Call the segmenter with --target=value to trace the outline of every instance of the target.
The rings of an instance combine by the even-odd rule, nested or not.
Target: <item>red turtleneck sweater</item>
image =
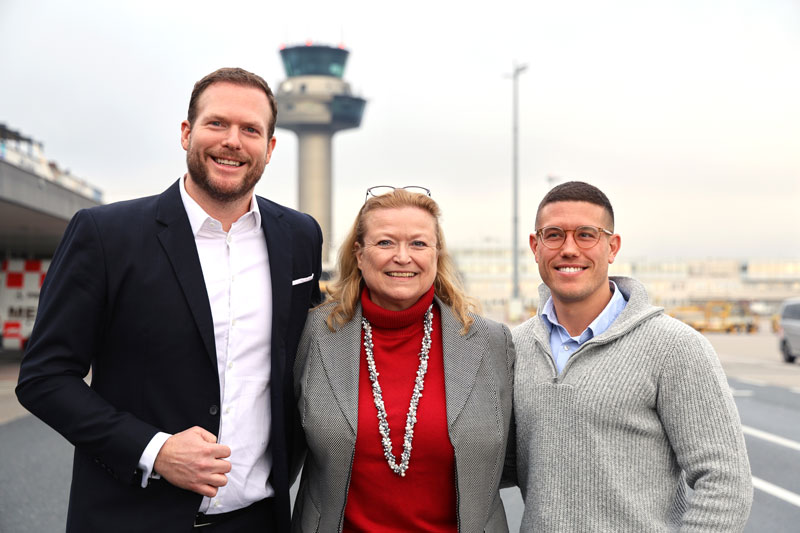
[[[429,354],[428,368],[418,408],[409,467],[404,478],[395,474],[386,462],[378,428],[378,421],[362,338],[359,386],[358,432],[344,521],[344,532],[457,532],[457,521],[454,454],[448,433],[440,315],[438,308],[434,305],[432,344]],[[411,308],[399,312],[386,310],[370,301],[367,288],[361,294],[362,311],[372,327],[374,357],[387,414],[393,453],[398,463],[402,453],[406,418],[417,372],[422,343],[424,314],[433,301],[434,290],[432,286]]]

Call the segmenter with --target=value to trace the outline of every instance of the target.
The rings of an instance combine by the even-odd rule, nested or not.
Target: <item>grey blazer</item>
[[[478,316],[465,336],[459,333],[461,326],[449,307],[436,298],[441,315],[448,431],[455,455],[459,532],[508,532],[508,527],[499,489],[512,409],[513,370],[515,354],[510,332],[506,326]],[[311,312],[300,340],[294,371],[294,385],[302,425],[308,446],[292,521],[292,532],[341,532],[355,448],[358,414],[358,390],[362,311],[359,303],[353,319],[334,333],[324,323],[332,307],[328,304]]]

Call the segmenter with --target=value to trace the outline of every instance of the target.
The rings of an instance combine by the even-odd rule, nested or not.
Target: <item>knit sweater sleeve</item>
[[[752,501],[752,480],[740,420],[718,357],[707,339],[681,324],[669,323],[671,327],[677,327],[670,349],[666,351],[659,383],[657,409],[679,464],[685,474],[687,484],[694,490],[682,519],[680,532],[731,532],[744,530]]]

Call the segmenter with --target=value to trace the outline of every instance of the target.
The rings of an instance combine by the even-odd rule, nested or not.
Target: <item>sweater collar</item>
[[[369,290],[366,286],[362,289],[361,300],[363,315],[374,326],[379,328],[394,329],[398,329],[405,328],[414,324],[421,324],[424,315],[430,305],[432,304],[434,296],[434,288],[432,285],[426,293],[422,295],[418,301],[409,308],[401,311],[392,311],[383,308],[371,301],[369,295]]]
[[[632,278],[612,275],[609,279],[615,283],[627,303],[617,318],[611,323],[606,331],[599,335],[596,339],[603,340],[622,334],[636,326],[644,320],[663,313],[663,308],[651,305],[645,288],[640,282]],[[534,323],[534,330],[540,339],[549,339],[550,331],[541,319],[537,316]],[[541,314],[545,304],[551,295],[549,290],[545,284],[541,284],[539,288],[540,305],[537,315]]]

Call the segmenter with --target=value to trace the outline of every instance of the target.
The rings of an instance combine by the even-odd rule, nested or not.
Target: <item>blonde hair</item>
[[[339,251],[338,258],[336,279],[328,285],[328,292],[331,297],[333,307],[327,319],[329,330],[334,331],[352,319],[364,285],[363,277],[358,265],[355,253],[356,242],[364,247],[364,237],[367,231],[366,222],[367,214],[378,209],[393,209],[411,207],[421,209],[434,217],[437,253],[437,270],[434,282],[434,292],[439,299],[451,308],[455,316],[462,325],[461,334],[466,334],[474,320],[470,313],[477,312],[477,305],[473,299],[465,295],[454,264],[447,250],[439,221],[441,212],[436,202],[427,195],[409,192],[403,189],[396,189],[389,193],[368,198],[360,210]]]

